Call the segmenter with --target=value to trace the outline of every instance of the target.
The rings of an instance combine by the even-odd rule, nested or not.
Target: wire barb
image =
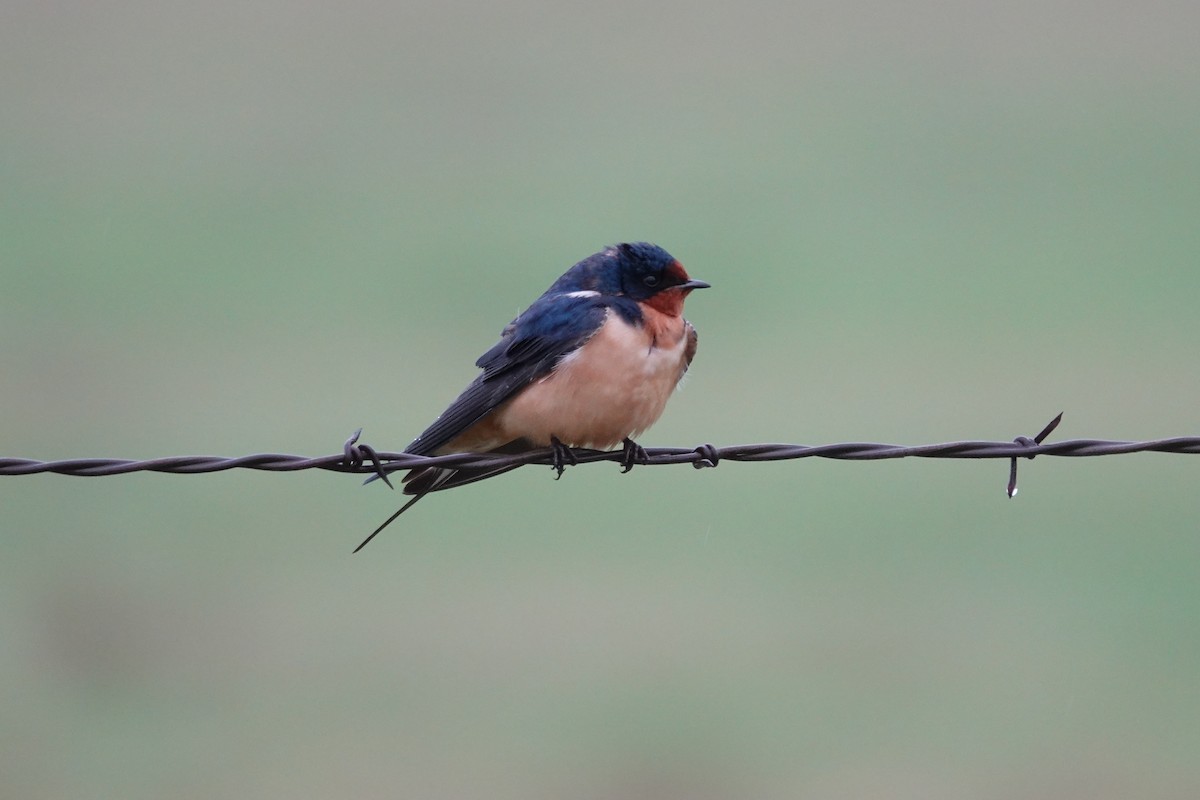
[[[360,426],[344,443],[344,463],[349,467],[356,469],[362,466],[368,457],[375,468],[375,474],[369,481],[377,477],[383,480],[389,488],[395,489],[384,469],[380,459],[374,448],[366,444],[356,444],[363,430]]]
[[[711,444],[703,444],[694,449],[694,453],[699,457],[692,461],[692,465],[696,469],[717,467],[721,457],[717,448]]]
[[[1034,448],[1040,445],[1057,427],[1061,422],[1064,412],[1060,413],[1046,425],[1041,432],[1031,439],[1024,436],[1019,436],[1014,439],[1014,443],[1030,448]],[[1019,456],[1012,456],[1010,464],[1010,474],[1007,489],[1007,495],[1011,500],[1017,493],[1017,468]],[[1033,453],[1025,456],[1031,460],[1038,454]]]

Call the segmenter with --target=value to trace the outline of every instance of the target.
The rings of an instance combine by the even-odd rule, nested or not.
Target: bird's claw
[[[552,466],[556,473],[556,480],[560,479],[567,465],[575,466],[579,463],[571,448],[565,445],[556,437],[551,436],[552,462]]]
[[[638,444],[628,437],[623,440],[622,456],[620,463],[622,466],[622,474],[629,472],[635,464],[640,464],[644,465],[649,463],[649,457],[644,447]]]

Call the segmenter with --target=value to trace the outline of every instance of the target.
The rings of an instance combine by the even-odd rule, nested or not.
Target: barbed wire
[[[874,460],[904,458],[1010,459],[1009,497],[1016,493],[1016,459],[1039,456],[1090,457],[1143,452],[1200,454],[1200,437],[1181,437],[1144,441],[1081,439],[1048,444],[1042,443],[1063,418],[1061,413],[1035,437],[1017,436],[1012,442],[984,441],[958,441],[918,446],[852,442],[812,446],[796,444],[748,444],[719,447],[709,444],[692,447],[646,447],[633,463],[647,466],[691,463],[695,468],[716,467],[721,461],[756,462],[816,458],[847,460]],[[230,457],[192,455],[140,460],[109,458],[83,458],[49,461],[0,457],[0,475],[27,475],[45,473],[85,477],[109,476],[140,472],[195,474],[241,469],[275,472],[289,472],[314,469],[343,473],[369,474],[389,482],[388,474],[418,467],[491,468],[531,465],[561,465],[551,447],[514,454],[461,453],[436,456],[421,456],[397,452],[380,452],[366,444],[358,444],[361,428],[344,443],[342,453],[316,457],[269,453]],[[571,462],[579,464],[606,461],[628,463],[628,452],[573,449]]]

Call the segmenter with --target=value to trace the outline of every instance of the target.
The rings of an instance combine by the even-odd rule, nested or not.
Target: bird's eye
[[[652,288],[657,286],[659,283],[659,278],[654,275],[648,275],[643,278],[643,284],[648,287]]]

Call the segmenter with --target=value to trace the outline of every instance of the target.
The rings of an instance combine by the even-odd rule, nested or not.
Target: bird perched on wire
[[[691,279],[681,263],[658,245],[646,243],[623,243],[597,252],[571,267],[538,299],[504,328],[500,341],[475,361],[483,371],[404,452],[421,456],[468,452],[513,453],[552,446],[555,466],[561,476],[564,461],[572,462],[570,447],[609,449],[623,442],[626,471],[645,453],[632,439],[658,420],[668,399],[690,365],[697,347],[696,329],[682,317],[683,304],[691,290],[710,287],[707,282]],[[356,551],[425,494],[464,485],[515,468],[506,466],[491,468],[416,467],[404,479],[404,494],[416,495],[360,544]]]

